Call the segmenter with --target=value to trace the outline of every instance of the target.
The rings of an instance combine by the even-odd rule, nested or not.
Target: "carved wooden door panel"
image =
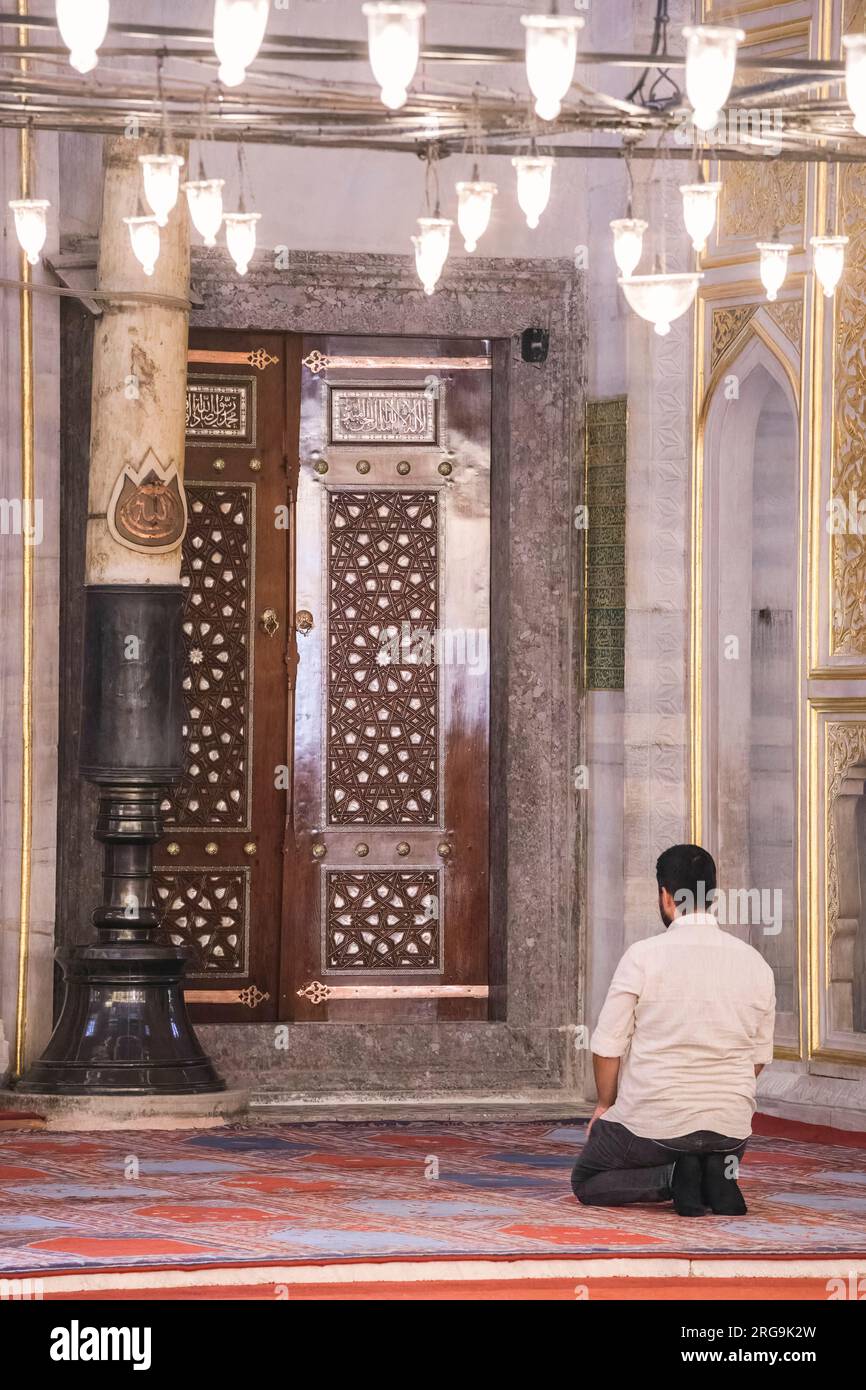
[[[157,850],[155,889],[164,913],[163,926],[173,941],[193,948],[186,995],[196,1021],[262,1021],[277,1017],[283,834],[287,803],[286,780],[279,788],[274,766],[286,761],[287,733],[286,642],[287,638],[287,382],[298,373],[297,355],[283,335],[197,332],[190,334],[185,472],[189,522],[183,550],[182,580],[188,592],[184,616],[185,776],[165,804],[165,835]],[[278,507],[283,509],[286,523],[280,528]]]
[[[296,537],[296,679],[292,808],[287,837],[283,1007],[296,1019],[383,1021],[487,1017],[488,876],[490,345],[483,341],[304,337]]]

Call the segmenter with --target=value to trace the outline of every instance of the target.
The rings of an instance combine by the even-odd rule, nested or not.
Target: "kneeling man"
[[[716,866],[708,852],[696,845],[677,845],[663,852],[656,865],[660,913],[667,932],[633,944],[620,960],[591,1040],[598,1102],[591,1120],[587,1142],[572,1174],[572,1189],[581,1204],[606,1206],[671,1200],[680,1216],[745,1214],[747,1208],[736,1180],[739,1159],[745,1149],[756,1104],[756,1076],[772,1058],[775,997],[773,973],[756,949],[721,929],[714,914],[693,908],[711,902],[716,888]]]

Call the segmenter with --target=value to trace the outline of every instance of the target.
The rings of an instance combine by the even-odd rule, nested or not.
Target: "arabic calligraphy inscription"
[[[433,444],[437,443],[437,393],[426,388],[410,389],[348,389],[333,387],[330,391],[330,434],[332,443],[372,443]]]
[[[231,443],[242,446],[253,446],[255,442],[255,381],[251,378],[230,378],[197,376],[188,380],[186,396],[186,440],[192,444]]]

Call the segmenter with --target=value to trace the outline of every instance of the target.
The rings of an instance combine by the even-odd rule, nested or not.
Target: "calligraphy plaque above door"
[[[254,447],[256,443],[256,380],[252,377],[198,374],[188,380],[186,394],[186,445],[210,446],[229,443],[235,447]]]
[[[425,386],[408,389],[396,387],[381,389],[364,387],[348,388],[332,386],[328,391],[330,423],[330,443],[336,444],[382,443],[432,445],[438,442],[439,393]]]

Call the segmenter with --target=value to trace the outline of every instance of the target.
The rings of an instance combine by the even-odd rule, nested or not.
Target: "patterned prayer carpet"
[[[345,1261],[575,1258],[580,1256],[711,1257],[866,1257],[866,1136],[763,1121],[764,1134],[753,1139],[741,1168],[742,1185],[750,1206],[748,1217],[680,1220],[668,1204],[611,1209],[580,1207],[570,1193],[569,1172],[585,1137],[585,1125],[565,1123],[429,1123],[260,1125],[207,1131],[64,1133],[10,1131],[0,1136],[0,1275],[36,1275],[72,1271],[171,1270],[237,1265],[324,1264]]]

